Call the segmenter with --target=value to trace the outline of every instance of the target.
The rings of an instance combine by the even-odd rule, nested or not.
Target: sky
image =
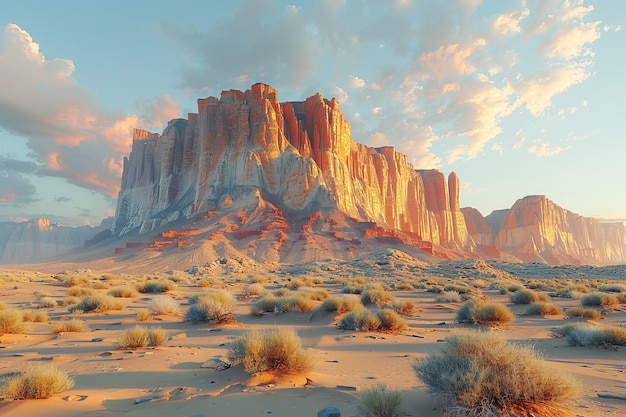
[[[260,81],[277,88],[280,101],[300,101],[318,92],[328,99],[337,98],[356,142],[375,147],[393,145],[418,169],[438,169],[447,175],[454,170],[462,183],[460,205],[475,207],[485,216],[493,210],[507,208],[525,195],[544,194],[557,204],[582,216],[626,220],[626,136],[623,124],[626,117],[624,70],[626,63],[626,4],[623,0],[290,0],[192,1],[0,0],[0,221],[23,221],[41,216],[68,226],[95,225],[114,213],[124,159],[130,152],[134,126],[161,133],[168,121],[197,111],[196,99],[220,95],[221,90],[243,90]]]

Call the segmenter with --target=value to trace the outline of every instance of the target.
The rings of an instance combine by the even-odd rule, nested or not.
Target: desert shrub
[[[380,306],[385,304],[392,299],[392,295],[385,290],[380,284],[374,283],[376,284],[367,284],[363,289],[361,296],[361,304],[366,305],[372,303]]]
[[[179,306],[178,302],[174,299],[167,295],[156,295],[150,299],[150,300],[147,304],[147,308],[150,313],[155,315],[178,314],[179,310]]]
[[[161,328],[147,328],[139,325],[128,328],[118,342],[119,347],[125,349],[133,349],[150,346],[161,346],[167,339],[167,333]]]
[[[52,332],[55,333],[78,332],[89,332],[89,329],[83,321],[74,319],[72,320],[64,321],[56,323],[52,327]]]
[[[321,288],[310,288],[307,287],[299,289],[296,293],[299,297],[301,295],[310,299],[314,301],[322,301],[328,298],[329,294],[328,290]]]
[[[137,285],[137,291],[144,293],[154,293],[172,291],[178,288],[176,284],[170,280],[159,280],[157,281],[148,281],[138,284]]]
[[[408,281],[404,280],[395,284],[395,285],[394,289],[398,291],[409,291],[414,290],[414,286]]]
[[[41,399],[45,399],[69,389],[74,386],[74,380],[65,373],[51,364],[43,364],[27,368],[23,373],[5,378],[4,384],[0,389],[0,396],[6,400]]]
[[[97,293],[92,296],[88,296],[83,298],[75,305],[69,308],[70,312],[80,311],[85,312],[95,312],[100,313],[112,310],[119,310],[123,309],[123,304],[117,299],[108,295]]]
[[[242,289],[242,291],[241,295],[243,298],[247,298],[260,295],[266,292],[265,288],[259,283],[254,283],[249,285],[248,285]]]
[[[325,299],[320,308],[321,310],[328,312],[335,311],[339,314],[351,311],[362,306],[361,302],[357,298],[347,295],[338,295]]]
[[[433,286],[428,286],[426,289],[427,292],[436,293],[443,293],[444,291],[444,286],[440,285],[431,285]]]
[[[277,297],[284,297],[291,296],[293,292],[290,289],[286,288],[280,288],[274,292],[273,294]]]
[[[365,308],[362,307],[352,311],[342,318],[339,327],[346,330],[365,331],[375,331],[379,329],[381,322],[377,315]]]
[[[267,282],[267,277],[260,275],[254,275],[249,277],[249,282],[252,284],[257,283],[261,284]]]
[[[7,309],[3,310],[0,310],[0,336],[7,334],[19,334],[23,333],[28,330],[28,326],[23,319],[23,314],[19,310],[13,309]]]
[[[39,301],[39,308],[53,308],[57,306],[57,302],[54,298],[48,297],[42,297]]]
[[[0,303],[0,311],[3,310],[5,310],[7,307],[5,303],[1,302]]]
[[[529,305],[524,314],[529,315],[539,315],[543,316],[550,315],[558,315],[563,313],[560,307],[552,303],[537,302]]]
[[[298,289],[304,287],[315,287],[315,284],[316,285],[312,279],[308,278],[304,277],[306,278],[297,278],[290,281],[286,284],[286,287],[293,290]]]
[[[342,293],[347,294],[361,294],[363,291],[363,286],[361,285],[356,284],[352,283],[348,283],[342,287]]]
[[[45,322],[49,320],[49,316],[48,315],[45,311],[37,311],[36,313],[35,311],[33,318],[33,322]]]
[[[588,319],[598,319],[602,316],[601,312],[597,310],[579,307],[574,307],[576,308],[571,308],[566,310],[565,312],[568,317],[573,318],[578,317],[582,317]]]
[[[146,321],[151,317],[151,316],[150,312],[146,309],[139,311],[136,316],[136,320],[141,322]]]
[[[33,312],[30,310],[22,310],[22,320],[25,322],[32,322],[33,320]]]
[[[185,319],[194,322],[207,322],[217,324],[235,320],[232,310],[234,306],[235,302],[234,298],[231,293],[223,290],[213,290],[201,294],[195,297],[189,299],[193,303],[186,312]]]
[[[285,374],[295,374],[310,371],[313,366],[313,357],[302,348],[300,339],[295,330],[282,328],[265,331],[249,331],[231,343],[228,353],[229,360],[234,364],[242,363],[245,371],[250,373],[261,372],[271,372]]]
[[[259,298],[252,310],[252,314],[260,315],[266,312],[278,312],[278,297],[272,294],[267,294]]]
[[[461,302],[462,300],[460,294],[456,291],[444,291],[444,292],[436,296],[435,299],[436,302]]]
[[[599,291],[617,293],[626,292],[626,286],[625,286],[621,284],[605,284],[603,285],[599,285],[598,288]]]
[[[71,297],[83,297],[92,295],[94,293],[93,289],[77,286],[72,286],[74,287],[70,287],[67,291],[67,295]]]
[[[469,286],[465,284],[461,283],[452,283],[445,285],[443,289],[445,291],[443,292],[450,291],[454,291],[460,294],[465,294],[471,292],[472,288]]]
[[[77,297],[64,297],[63,299],[57,300],[57,304],[60,306],[71,306],[76,304],[81,300]]]
[[[139,296],[139,295],[138,291],[134,288],[126,286],[122,286],[118,287],[115,287],[110,289],[107,294],[114,297],[119,298],[134,298]]]
[[[620,304],[626,304],[626,292],[621,292],[623,293],[616,294],[617,302]]]
[[[549,297],[544,294],[541,294],[531,290],[525,289],[520,289],[512,294],[510,297],[510,301],[515,304],[528,304],[536,302],[545,302],[549,301]]]
[[[386,306],[397,313],[403,316],[411,316],[415,313],[416,309],[415,304],[408,300],[399,299],[393,298],[390,303]]]
[[[560,403],[575,398],[578,392],[578,385],[573,378],[547,368],[541,358],[532,348],[507,342],[502,335],[490,332],[458,332],[447,337],[445,346],[442,351],[416,361],[413,367],[419,379],[429,386],[451,399],[458,415],[469,416],[496,416],[509,415],[509,411],[515,410],[515,415],[526,415],[531,412],[535,415],[563,415],[558,413],[550,414],[549,410],[558,407]]]
[[[82,276],[73,276],[67,278],[63,280],[64,285],[68,286],[69,287],[80,286],[84,286],[88,285],[92,282],[89,278]]]
[[[393,332],[397,332],[401,331],[406,327],[406,323],[404,319],[397,313],[391,309],[380,309],[376,314],[376,316],[380,322],[380,324],[377,329],[381,331]]]
[[[469,323],[491,325],[508,323],[514,320],[514,315],[504,304],[492,303],[488,303],[484,301],[475,299],[467,302],[457,311],[456,320],[461,323]]]
[[[401,413],[402,391],[388,389],[384,384],[380,383],[364,391],[361,395],[357,405],[360,415],[364,417],[399,417],[404,414]]]
[[[290,296],[277,298],[276,309],[280,312],[305,312],[313,310],[314,306],[314,302],[303,293],[299,293]]]
[[[603,326],[586,323],[569,323],[553,331],[558,335],[565,336],[570,345],[579,346],[590,346],[588,345],[601,346],[611,345],[620,346],[626,346],[626,328],[617,326]]]
[[[580,299],[582,306],[612,306],[618,303],[617,297],[613,294],[592,293],[583,295]]]

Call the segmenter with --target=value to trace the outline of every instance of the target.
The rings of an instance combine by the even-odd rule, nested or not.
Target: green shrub
[[[133,349],[151,346],[161,346],[167,339],[167,333],[161,328],[148,328],[141,326],[134,326],[127,329],[123,336],[120,339],[118,343],[119,347],[123,349]]]
[[[609,292],[618,293],[626,292],[626,286],[621,284],[606,284],[598,286],[598,290],[605,292]]]
[[[556,305],[552,303],[536,302],[529,305],[524,314],[529,315],[539,315],[543,316],[550,315],[558,315],[562,314],[561,308]]]
[[[582,306],[612,306],[618,303],[617,297],[613,294],[592,293],[583,295],[580,299]]]
[[[456,318],[459,323],[471,323],[485,325],[505,324],[514,320],[514,315],[504,304],[492,303],[486,303],[485,301],[476,299],[466,302],[457,312]]]
[[[534,291],[526,289],[520,289],[512,294],[510,297],[510,301],[515,304],[528,304],[536,302],[545,302],[549,301],[549,297],[544,294],[537,293]]]
[[[150,313],[156,315],[178,314],[179,310],[179,306],[178,302],[174,299],[167,295],[157,295],[152,297],[147,304],[147,308]]]
[[[4,310],[0,310],[0,336],[7,334],[19,334],[23,333],[28,330],[28,325],[24,322],[23,318],[23,314],[21,311],[14,309],[6,309]]]
[[[566,315],[571,318],[578,317],[583,317],[587,319],[598,319],[602,316],[601,312],[597,310],[579,307],[574,307],[576,308],[571,308],[566,310]]]
[[[123,304],[117,299],[108,295],[97,293],[92,296],[88,296],[81,299],[79,303],[69,308],[70,312],[78,311],[85,312],[95,312],[100,313],[112,310],[119,310],[123,309]]]
[[[611,345],[620,346],[626,346],[626,328],[617,326],[603,326],[586,323],[570,323],[554,330],[556,334],[566,337],[569,344],[576,346],[590,346],[588,345],[601,346]]]
[[[242,363],[246,372],[252,373],[261,372],[270,372],[284,374],[295,374],[310,371],[313,366],[313,357],[302,348],[300,339],[295,330],[282,328],[265,331],[253,331],[247,332],[231,343],[228,353],[229,360],[234,364]]]
[[[362,305],[358,299],[352,296],[348,295],[339,295],[328,298],[324,301],[320,307],[321,310],[328,312],[335,311],[339,314],[352,311],[356,309],[361,307]]]
[[[119,287],[115,287],[111,289],[108,291],[108,295],[119,298],[134,298],[139,296],[139,295],[138,291],[134,288],[125,286],[121,286]]]
[[[156,293],[161,292],[174,291],[177,287],[175,283],[169,280],[160,280],[156,281],[148,281],[141,283],[137,285],[137,290],[142,293]]]
[[[384,384],[380,383],[366,390],[361,395],[357,407],[360,413],[364,417],[399,417],[404,414],[401,413],[402,391],[388,389]]]
[[[544,416],[561,416],[558,412],[551,414],[551,410],[557,409],[562,402],[575,398],[579,390],[575,380],[546,367],[540,357],[532,348],[507,342],[502,335],[489,332],[459,332],[447,337],[446,344],[441,353],[432,354],[414,363],[414,369],[419,379],[437,391],[449,396],[458,415],[469,416],[503,416],[515,411],[514,415],[527,415],[531,413]]]
[[[346,330],[365,331],[375,331],[379,329],[381,322],[379,318],[368,309],[362,307],[352,311],[342,318],[339,327]]]
[[[213,290],[208,292],[203,293],[196,297],[190,298],[192,303],[185,315],[186,320],[194,322],[207,322],[217,324],[234,321],[236,317],[231,313],[235,303],[234,297],[229,292],[222,290]]]
[[[56,323],[52,327],[52,332],[55,333],[78,332],[88,332],[89,329],[84,322],[79,320],[74,319],[72,320],[64,321]]]
[[[74,386],[74,380],[65,373],[49,363],[28,368],[20,374],[5,378],[3,387],[0,387],[0,396],[6,400],[45,399],[69,389]]]

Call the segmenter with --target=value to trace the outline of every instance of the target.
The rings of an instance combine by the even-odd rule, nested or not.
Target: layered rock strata
[[[466,229],[464,219],[459,207],[459,180],[453,172],[447,179],[438,171],[416,171],[404,155],[396,152],[392,147],[372,148],[356,143],[335,99],[325,100],[318,93],[302,102],[279,103],[276,90],[264,84],[256,84],[246,91],[223,91],[219,99],[214,97],[198,100],[198,114],[189,114],[188,119],[171,120],[162,135],[135,129],[131,154],[124,162],[124,169],[113,232],[120,236],[135,230],[141,234],[152,231],[180,218],[190,218],[214,210],[231,210],[252,205],[268,203],[290,215],[306,216],[318,211],[326,212],[339,211],[358,221],[373,222],[380,226],[406,233],[417,239],[463,252],[472,248],[474,244]]]

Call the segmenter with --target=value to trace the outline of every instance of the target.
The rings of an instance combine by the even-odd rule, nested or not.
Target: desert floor
[[[393,298],[410,301],[416,309],[412,316],[406,317],[407,329],[397,334],[341,330],[338,325],[341,316],[315,309],[307,312],[267,313],[261,316],[250,314],[258,296],[242,297],[252,281],[258,281],[265,291],[275,291],[287,285],[295,286],[296,277],[239,273],[223,275],[177,272],[139,276],[107,274],[88,270],[52,274],[7,270],[0,272],[0,301],[6,308],[47,312],[48,320],[30,324],[30,329],[22,334],[7,334],[0,337],[0,376],[7,376],[40,362],[52,362],[75,379],[75,387],[47,400],[25,400],[0,403],[0,413],[3,417],[32,416],[62,417],[81,416],[208,416],[315,416],[320,409],[329,406],[339,407],[343,416],[358,416],[356,405],[362,391],[380,382],[403,391],[405,416],[442,416],[446,400],[434,395],[415,375],[411,365],[415,360],[442,349],[445,336],[456,329],[478,327],[455,323],[455,313],[464,302],[435,301],[438,293],[428,291],[432,287],[464,282],[473,288],[476,295],[492,302],[504,303],[517,315],[513,323],[490,330],[503,333],[508,340],[531,345],[545,357],[546,365],[574,375],[582,384],[583,390],[579,398],[568,405],[574,416],[626,416],[626,400],[603,398],[598,393],[626,394],[626,347],[609,348],[570,346],[564,338],[555,337],[552,330],[566,323],[584,320],[562,314],[544,317],[523,315],[527,305],[513,305],[501,289],[514,282],[537,287],[537,281],[487,273],[477,277],[411,277],[410,272],[395,280],[390,273],[381,278],[339,278],[331,272],[320,272],[307,284],[327,291],[329,295],[339,294],[350,283],[377,281],[387,285]],[[247,330],[289,327],[296,329],[304,347],[316,356],[315,369],[305,375],[250,375],[240,366],[224,367],[230,342]],[[139,323],[136,316],[159,294],[140,293],[136,298],[120,298],[124,309],[99,313],[69,313],[69,305],[40,308],[43,299],[66,300],[73,276],[78,286],[88,291],[105,293],[111,288],[123,286],[132,287],[147,280],[170,280],[176,283],[177,288],[164,294],[179,303],[179,314],[151,315],[147,321]],[[189,296],[217,288],[225,289],[237,297],[234,322],[218,326],[184,321]],[[120,349],[116,344],[127,328],[137,324],[162,327],[170,336],[163,346],[135,349]],[[553,295],[550,301],[564,309],[580,306],[580,299],[556,296],[559,286],[598,286],[594,280],[551,279],[535,291]],[[597,307],[605,316],[595,321],[600,325],[626,325],[626,306],[619,304],[610,308]],[[53,333],[52,324],[68,319],[79,319],[89,326],[89,331],[82,333]]]

